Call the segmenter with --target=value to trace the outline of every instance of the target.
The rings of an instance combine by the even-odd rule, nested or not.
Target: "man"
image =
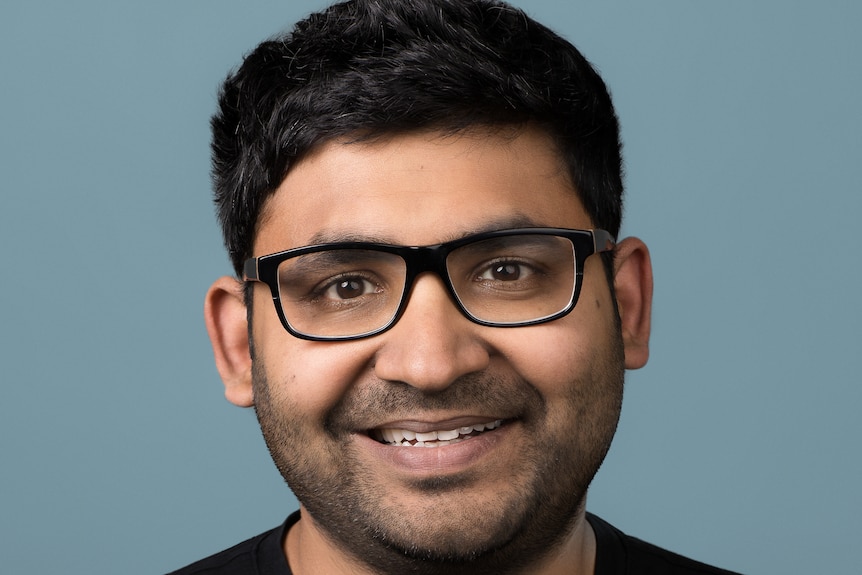
[[[356,0],[308,17],[286,36],[261,44],[225,82],[212,126],[215,194],[226,243],[238,278],[217,279],[206,296],[205,316],[229,402],[255,409],[273,460],[302,505],[283,525],[178,573],[383,574],[425,573],[724,573],[626,536],[585,510],[585,494],[609,447],[620,413],[624,371],[647,363],[652,280],[648,248],[634,237],[619,241],[622,186],[618,123],[604,83],[576,48],[510,6],[479,0]]]

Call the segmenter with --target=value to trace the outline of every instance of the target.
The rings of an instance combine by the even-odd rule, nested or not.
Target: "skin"
[[[417,278],[405,314],[391,330],[370,338],[339,343],[302,341],[289,335],[279,323],[266,286],[255,284],[251,348],[241,283],[233,278],[219,278],[207,294],[205,313],[218,367],[231,403],[255,407],[273,459],[301,502],[302,518],[289,532],[284,549],[294,573],[557,573],[593,573],[595,538],[584,516],[585,493],[609,446],[616,427],[622,398],[623,368],[639,368],[647,361],[652,280],[648,251],[642,242],[632,237],[617,244],[614,266],[616,309],[599,256],[588,257],[580,300],[570,315],[545,324],[514,329],[478,326],[459,314],[438,277],[428,273]],[[266,203],[252,251],[258,256],[309,244],[348,238],[408,245],[434,244],[480,231],[528,225],[588,229],[593,227],[549,138],[528,128],[511,137],[481,131],[447,137],[433,132],[400,135],[371,143],[328,142],[298,163]],[[462,442],[432,449],[388,446],[372,439],[374,429],[389,427],[428,431],[503,419],[505,425]]]

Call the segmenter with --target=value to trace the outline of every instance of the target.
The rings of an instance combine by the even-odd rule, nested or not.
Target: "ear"
[[[623,240],[616,245],[614,264],[615,278],[614,283],[617,302],[619,310],[625,354],[625,368],[630,369],[637,369],[646,365],[649,354],[649,343],[653,286],[652,268],[648,249],[644,243],[637,238],[630,237]]]
[[[235,278],[224,276],[215,281],[206,294],[204,312],[207,330],[213,347],[216,365],[225,386],[225,397],[232,403],[241,407],[249,407],[253,405],[251,358],[249,343],[247,313],[243,295],[243,284]]]

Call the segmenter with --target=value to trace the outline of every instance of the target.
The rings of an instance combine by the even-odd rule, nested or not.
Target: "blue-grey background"
[[[748,573],[856,573],[862,497],[860,356],[862,352],[862,269],[858,223],[862,214],[862,34],[862,4],[846,0],[819,1],[522,2],[521,6],[577,44],[602,72],[616,99],[626,147],[628,199],[625,232],[642,237],[652,247],[656,279],[652,358],[646,369],[630,374],[620,431],[591,492],[589,508],[632,534],[695,557]],[[269,459],[251,413],[225,403],[202,321],[202,297],[211,280],[229,271],[209,199],[208,123],[220,79],[258,42],[322,5],[323,1],[4,2],[0,8],[0,297],[0,562],[4,573],[159,573],[183,565],[277,524],[296,504]]]

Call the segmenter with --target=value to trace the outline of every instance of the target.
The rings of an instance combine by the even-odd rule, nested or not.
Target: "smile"
[[[417,432],[406,429],[388,428],[376,429],[372,431],[371,436],[381,443],[392,446],[413,447],[423,447],[434,448],[461,442],[491,430],[499,428],[502,424],[502,419],[486,423],[480,423],[470,426],[459,427],[455,429],[423,432]]]

